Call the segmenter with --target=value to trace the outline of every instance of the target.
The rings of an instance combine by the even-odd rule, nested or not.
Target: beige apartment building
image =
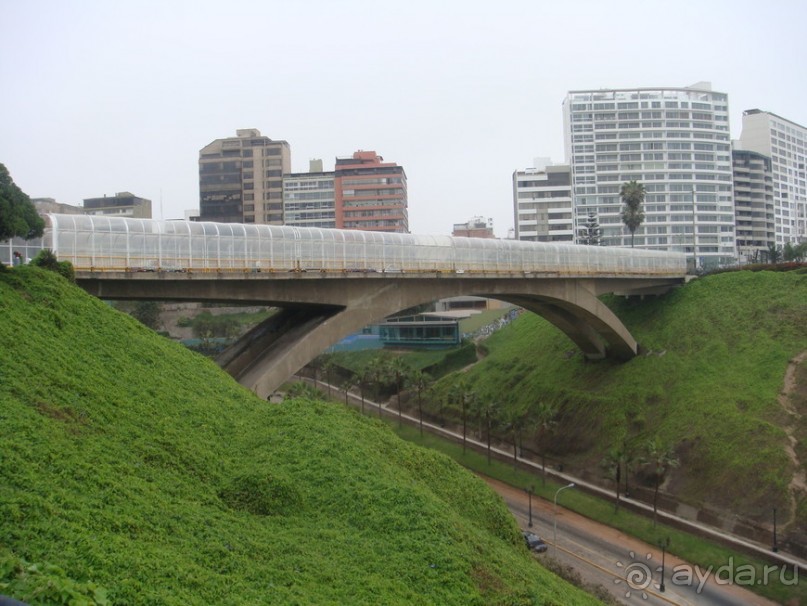
[[[283,175],[291,172],[290,145],[284,140],[273,140],[260,134],[259,129],[241,129],[236,131],[236,137],[217,139],[200,150],[199,161],[200,211],[199,220],[204,221],[274,224],[280,225],[284,224],[283,209]]]

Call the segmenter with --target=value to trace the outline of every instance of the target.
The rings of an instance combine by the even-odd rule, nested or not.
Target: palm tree
[[[493,420],[498,407],[495,401],[489,397],[483,397],[479,399],[478,398],[476,410],[480,420],[484,420],[485,422],[487,441],[487,457],[489,466],[491,462],[491,436],[493,424]]]
[[[331,375],[333,370],[336,366],[333,360],[328,356],[324,356],[324,362],[322,367],[326,374],[326,378],[328,387],[328,394],[329,400],[331,397],[331,390],[332,386],[331,383],[332,379]]]
[[[616,496],[615,505],[615,513],[619,511],[620,497],[621,467],[624,461],[624,451],[618,447],[612,447],[602,460],[600,465],[605,469],[607,477],[615,481],[615,492]]]
[[[623,440],[622,449],[624,476],[624,497],[630,497],[629,486],[629,478],[633,464],[638,462],[638,456],[635,450],[635,445],[631,444],[628,440]]]
[[[418,406],[419,416],[420,435],[423,436],[423,420],[422,399],[422,395],[429,385],[429,375],[419,370],[413,370],[410,375],[410,385],[416,390]]]
[[[359,382],[359,378],[356,374],[351,374],[343,381],[342,387],[345,392],[345,405],[348,406],[349,404],[348,400],[349,396],[349,390],[355,385]]]
[[[622,185],[620,192],[620,196],[624,206],[621,215],[622,221],[628,229],[631,235],[631,247],[634,247],[634,236],[635,232],[642,223],[644,219],[644,214],[642,207],[645,197],[645,187],[636,181],[632,180]]]
[[[367,381],[376,386],[376,398],[380,398],[380,385],[386,380],[387,372],[387,367],[386,360],[382,358],[373,358],[364,371],[364,375]],[[379,418],[382,416],[381,404],[380,402],[377,402]]]
[[[477,397],[476,393],[470,389],[464,379],[463,379],[458,383],[456,396],[459,402],[461,407],[463,430],[462,437],[463,435],[463,455],[466,451],[467,421],[467,414],[469,406],[473,407]]]
[[[509,430],[512,441],[513,449],[513,462],[514,470],[516,470],[518,465],[518,458],[519,444],[522,433],[526,427],[528,419],[528,415],[523,411],[516,408],[512,401],[503,407],[502,414],[503,414],[502,421],[505,425],[505,429]]]
[[[652,466],[655,484],[653,502],[653,508],[654,514],[653,521],[653,525],[656,526],[657,510],[657,501],[659,489],[661,483],[668,470],[677,467],[680,463],[672,448],[668,446],[663,446],[658,439],[652,439],[647,443],[646,448],[647,462]]]
[[[545,402],[540,402],[531,417],[538,434],[538,444],[542,462],[542,486],[545,486],[546,448],[546,439],[553,430],[556,425],[555,417],[557,416],[557,408],[550,404]]]
[[[395,357],[387,362],[387,368],[389,375],[395,380],[397,396],[398,411],[399,429],[402,423],[401,391],[407,381],[412,369],[401,357]]]
[[[362,367],[358,374],[358,384],[360,389],[361,405],[361,413],[364,414],[365,400],[365,388],[367,383],[372,383],[374,379],[374,371],[372,363]]]
[[[437,411],[440,427],[446,427],[446,420],[445,409],[446,405],[450,406],[453,399],[451,392],[447,391],[440,393],[433,391],[437,399],[438,405],[438,413]]]

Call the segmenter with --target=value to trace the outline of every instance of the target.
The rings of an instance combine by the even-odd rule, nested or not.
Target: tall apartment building
[[[772,163],[769,157],[756,152],[741,149],[739,142],[735,142],[732,152],[736,239],[739,258],[743,262],[763,262],[767,253],[769,245],[776,243]]]
[[[702,267],[736,261],[728,98],[726,94],[712,91],[710,83],[702,82],[685,88],[647,88],[570,91],[563,103],[566,158],[571,167],[575,224],[582,225],[591,210],[595,211],[603,231],[603,245],[630,246],[630,235],[619,217],[622,207],[619,192],[623,183],[635,180],[646,186],[645,220],[635,235],[635,247],[681,251],[693,256]]]
[[[283,224],[283,175],[291,172],[290,147],[286,141],[276,141],[261,135],[258,129],[236,130],[236,137],[217,139],[200,150],[199,160],[200,212],[199,220],[206,221],[249,223]]]
[[[122,217],[139,218],[152,218],[152,204],[151,200],[139,197],[129,192],[122,192],[114,194],[116,196],[104,196],[100,198],[83,199],[83,213],[91,215],[109,215]]]
[[[406,175],[403,168],[392,162],[386,162],[374,151],[357,151],[350,157],[336,159],[335,168],[335,204],[336,224],[337,228],[404,233],[409,232],[408,219],[408,204]]]
[[[756,109],[744,111],[740,142],[743,149],[754,151],[769,157],[771,161],[773,177],[773,191],[775,234],[776,243],[782,245],[788,242],[799,242],[807,239],[807,128],[772,113]]]
[[[286,225],[307,227],[330,228],[336,228],[334,172],[323,172],[322,160],[311,160],[308,173],[292,173],[283,177],[283,189],[284,221]]]
[[[546,242],[574,242],[574,229],[571,182],[571,174],[569,165],[553,165],[548,158],[536,158],[533,167],[513,173],[513,190],[515,238],[519,240]]]

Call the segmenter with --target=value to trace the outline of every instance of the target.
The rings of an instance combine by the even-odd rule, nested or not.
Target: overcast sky
[[[502,1],[230,0],[0,0],[0,158],[18,185],[32,197],[51,197],[68,204],[125,190],[152,200],[154,217],[181,218],[185,209],[198,208],[198,152],[202,147],[241,128],[258,128],[263,135],[290,142],[293,171],[307,172],[309,159],[318,158],[332,171],[335,158],[370,149],[403,166],[408,176],[410,228],[413,233],[450,233],[452,225],[476,216],[491,217],[498,237],[513,226],[511,174],[541,155],[564,161],[561,103],[569,89],[686,86],[703,80],[729,95],[732,139],[740,136],[742,110],[756,108],[771,111],[800,124],[807,125],[806,6],[805,0],[682,0],[676,3],[611,0]]]

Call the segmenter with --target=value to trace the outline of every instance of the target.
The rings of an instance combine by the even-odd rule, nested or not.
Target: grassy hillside
[[[795,467],[785,450],[787,439],[784,427],[790,425],[798,440],[796,451],[802,465],[807,461],[807,425],[787,415],[777,400],[789,361],[807,348],[807,275],[795,273],[739,272],[701,278],[661,298],[639,301],[614,298],[608,302],[643,347],[643,354],[626,364],[585,361],[566,336],[538,316],[526,314],[485,341],[490,354],[466,374],[466,380],[482,399],[493,399],[501,409],[529,410],[546,401],[558,407],[558,423],[547,438],[549,454],[567,465],[596,472],[607,450],[625,445],[637,461],[651,438],[672,447],[681,464],[669,475],[666,489],[677,498],[695,505],[710,504],[746,516],[768,519],[774,505],[787,512],[793,509],[788,489]],[[443,392],[455,390],[456,377],[442,380]],[[797,405],[807,414],[805,396],[796,394]],[[805,501],[802,494],[801,523],[807,525]]]
[[[443,456],[402,442],[381,424],[338,407],[300,400],[272,406],[251,396],[208,361],[161,337],[50,273],[28,266],[0,274],[0,592],[35,603],[68,603],[72,596],[85,596],[90,604],[587,604],[595,601],[547,572],[525,551],[513,520],[500,500],[480,481]]]

